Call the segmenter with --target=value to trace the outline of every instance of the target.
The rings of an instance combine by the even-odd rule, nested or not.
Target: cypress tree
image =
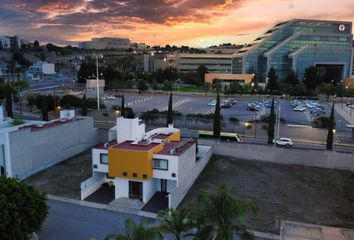
[[[125,101],[124,96],[123,94],[121,101],[121,116],[125,117],[126,116],[125,105]]]
[[[274,139],[274,132],[276,117],[275,112],[275,108],[274,99],[273,97],[272,102],[271,111],[270,111],[268,127],[268,144],[272,144]]]
[[[173,123],[173,110],[172,95],[172,91],[170,94],[168,106],[167,121],[167,127],[168,125]]]
[[[333,145],[334,131],[336,123],[335,124],[334,113],[334,103],[333,101],[332,106],[331,113],[328,126],[328,133],[326,145],[326,149],[329,150],[333,150]]]
[[[220,137],[221,127],[221,123],[220,106],[220,97],[218,92],[217,96],[215,110],[214,114],[213,129],[213,137],[219,139]]]
[[[6,90],[6,104],[5,106],[8,117],[12,118],[14,117],[13,113],[12,100],[12,92],[13,92],[11,87],[9,83],[7,83]]]
[[[45,95],[43,95],[42,98],[41,108],[42,112],[42,120],[44,121],[48,121],[48,108],[47,104],[48,106],[47,101],[48,97]]]
[[[84,94],[82,101],[81,115],[83,116],[87,116],[87,105],[86,98],[86,94]]]

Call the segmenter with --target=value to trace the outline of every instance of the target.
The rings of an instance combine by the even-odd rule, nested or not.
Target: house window
[[[101,152],[100,157],[100,163],[103,164],[108,164],[108,154],[102,154]]]
[[[153,167],[154,169],[163,170],[168,170],[168,160],[162,159],[154,159],[153,162]]]

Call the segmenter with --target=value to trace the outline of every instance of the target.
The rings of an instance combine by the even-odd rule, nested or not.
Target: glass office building
[[[296,19],[291,21],[279,23],[262,35],[233,55],[232,66],[232,72],[236,74],[247,73],[255,73],[258,77],[259,81],[266,82],[266,77],[267,73],[271,67],[276,69],[278,80],[282,81],[293,70],[302,78],[306,68],[313,66],[317,66],[319,72],[325,73],[328,68],[336,68],[338,72],[337,80],[347,79],[352,73],[352,45],[353,39],[351,22],[331,21],[309,20]]]

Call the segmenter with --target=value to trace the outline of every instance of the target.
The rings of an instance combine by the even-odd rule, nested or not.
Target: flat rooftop
[[[96,149],[107,149],[117,144],[117,141],[116,140],[112,140],[112,141],[106,143],[102,143],[97,145],[92,148]]]
[[[195,141],[189,141],[185,142],[170,142],[165,144],[163,150],[155,154],[174,156],[178,156],[182,154],[191,147],[195,144]]]
[[[152,136],[151,138],[154,139],[165,139],[174,134],[175,133],[170,132],[172,133],[164,134],[160,133]]]
[[[48,122],[41,124],[33,124],[24,126],[19,128],[20,130],[23,129],[30,128],[32,132],[33,131],[37,131],[50,128],[53,127],[62,125],[73,122],[78,121],[83,119],[79,118],[74,118],[72,119],[59,119],[54,121]]]
[[[133,150],[140,151],[149,151],[155,147],[161,144],[159,143],[146,143],[142,141],[141,141],[138,143],[134,143],[134,141],[126,141],[119,144],[112,146],[113,149]]]

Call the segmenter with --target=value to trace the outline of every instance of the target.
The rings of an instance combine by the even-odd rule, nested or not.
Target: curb
[[[47,194],[46,196],[48,200],[54,200],[78,205],[86,207],[95,208],[97,209],[110,211],[120,213],[135,215],[148,218],[157,219],[157,214],[146,212],[139,210],[126,209],[110,207],[112,206],[104,204],[90,202],[74,199]]]

